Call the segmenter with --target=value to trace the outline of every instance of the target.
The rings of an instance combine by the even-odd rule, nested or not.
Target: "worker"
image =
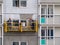
[[[11,18],[9,18],[8,22],[7,20],[7,25],[10,30],[11,30],[12,25],[11,21],[12,22]]]

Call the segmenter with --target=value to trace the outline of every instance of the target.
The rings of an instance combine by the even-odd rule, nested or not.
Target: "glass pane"
[[[26,7],[26,1],[21,1],[21,6]]]
[[[51,36],[53,36],[53,30],[51,30]]]
[[[48,14],[53,14],[53,7],[54,6],[50,5],[48,7]]]
[[[45,9],[43,8],[41,8],[41,14],[45,14]]]
[[[45,30],[41,30],[41,36],[45,36]]]
[[[19,42],[13,42],[13,45],[19,45]]]
[[[48,30],[48,39],[53,39],[53,30],[54,29],[50,28]]]
[[[47,14],[47,6],[46,5],[42,5],[41,8],[41,14]]]
[[[13,0],[13,6],[16,6],[15,1],[16,0]]]
[[[26,45],[26,42],[21,42],[21,45]]]
[[[13,0],[13,6],[14,6],[18,7],[19,5],[19,0]]]
[[[51,30],[51,37],[52,35],[51,39],[53,39],[53,30]]]

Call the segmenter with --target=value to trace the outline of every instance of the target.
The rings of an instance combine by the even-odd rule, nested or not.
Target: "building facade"
[[[4,35],[4,38],[3,38],[4,41],[3,41],[3,45],[38,45],[38,36],[37,37],[38,33],[37,33],[37,30],[35,29],[36,27],[35,26],[36,26],[36,19],[37,19],[37,0],[5,0],[3,1],[3,5],[4,7],[3,7],[3,22],[4,22],[4,27],[5,27],[4,30],[5,30],[3,35]],[[11,21],[11,25],[10,25],[10,21]],[[33,25],[34,27],[30,26]],[[9,21],[9,19],[12,19]],[[32,24],[33,22],[34,24]],[[35,18],[36,17],[36,18]],[[32,20],[33,19],[33,20]],[[12,21],[11,20],[12,20]],[[30,21],[29,20],[30,20]],[[31,23],[31,24],[30,23]]]
[[[1,31],[0,36],[0,45],[60,45],[59,41],[60,39],[60,0],[2,0],[4,1],[0,1],[0,33]]]
[[[40,0],[38,1],[38,5],[39,11],[38,9],[39,13],[37,14],[41,17],[39,18],[40,20],[40,29],[38,30],[40,30],[38,34],[39,36],[39,44],[42,45],[59,45],[60,43],[59,44],[60,36],[60,32],[59,34],[60,30],[60,20],[59,22],[60,18],[60,8],[59,10],[60,6],[60,0]]]

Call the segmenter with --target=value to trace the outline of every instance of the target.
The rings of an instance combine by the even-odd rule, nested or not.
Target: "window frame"
[[[46,15],[47,13],[47,8],[45,7],[41,7],[41,14]],[[42,10],[43,8],[43,12]]]
[[[41,38],[44,39],[46,38],[46,28],[42,27],[41,30],[41,31],[44,30],[45,32],[43,33],[45,33],[43,37],[41,32]]]
[[[42,31],[43,29],[45,32],[44,31],[45,35],[43,37],[42,32],[41,33],[41,38],[44,39],[53,39],[54,34],[55,33],[50,31],[54,31],[53,28],[47,28],[49,29],[46,28],[42,28],[41,31]],[[49,31],[49,32],[48,33],[48,31]]]
[[[21,42],[26,42],[26,45],[28,45],[28,42],[26,41],[12,41],[12,45],[13,45],[13,42],[18,42],[19,44],[20,45],[21,45]]]
[[[26,44],[27,45],[28,45],[28,42],[26,41],[22,41],[20,42],[25,42]],[[21,45],[21,43],[19,44]]]
[[[19,41],[13,41],[12,44],[13,45],[13,43],[17,43],[18,42],[19,45],[20,45],[20,42]]]
[[[53,35],[52,32],[53,34],[53,29],[52,30],[51,28],[47,30],[49,31],[47,37],[48,35],[48,39],[53,39]]]
[[[46,12],[50,15],[53,15],[53,5],[48,5],[48,12]]]
[[[21,0],[19,1],[20,7],[27,7],[27,1],[25,0]],[[26,2],[25,6],[22,6],[21,2],[24,1]]]
[[[13,0],[13,7],[19,7],[19,3],[15,4],[17,2],[15,1],[19,2],[19,0]],[[17,6],[17,4],[18,4],[18,5]]]
[[[53,17],[53,5],[41,5],[41,15],[48,15],[45,17],[49,17],[47,18],[52,17]],[[42,9],[43,9],[43,10],[42,11]]]
[[[14,1],[16,0],[13,0],[13,6],[14,7],[27,7],[27,0],[18,0],[19,4],[18,2],[18,5],[16,5],[14,4],[15,2]],[[24,6],[21,5],[21,1],[25,1],[26,3],[26,5]]]

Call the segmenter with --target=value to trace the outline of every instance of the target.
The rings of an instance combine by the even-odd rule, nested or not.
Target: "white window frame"
[[[13,45],[13,42],[18,42],[19,44],[20,45],[20,41],[12,41],[12,45]]]
[[[53,11],[53,5],[48,5],[48,7],[49,13],[47,14],[52,15],[54,14],[52,13],[51,12],[51,8],[53,13]]]
[[[13,0],[13,6],[14,7],[19,7],[19,4],[17,5],[14,4],[15,2],[14,1],[16,0]],[[18,0],[18,1],[19,1],[20,0]]]
[[[47,15],[47,6],[45,5],[41,5],[41,15],[43,15]],[[44,13],[42,14],[42,13],[42,7],[44,11]]]
[[[21,42],[26,42],[27,44],[28,45],[28,42],[26,41],[12,41],[12,45],[13,45],[13,42],[18,42],[19,44],[20,45],[21,45]]]
[[[46,14],[47,12],[45,11],[47,11],[46,8],[47,7],[43,7],[42,6],[41,11],[43,8],[44,12],[43,14],[42,14],[42,10],[41,13],[42,15],[47,15]]]
[[[26,45],[28,45],[28,42],[26,41],[21,41],[20,44],[21,45],[21,42],[26,42]]]
[[[54,32],[53,28],[48,28],[49,32],[49,36],[47,35],[49,39],[53,39],[50,37],[54,37]],[[53,30],[53,36],[51,36],[51,30]]]
[[[46,40],[47,35],[46,37],[46,31],[47,31],[46,27],[40,27],[42,28],[40,29],[45,31],[45,35],[43,36],[41,34],[41,38],[44,37]]]
[[[47,28],[43,28],[45,27],[42,28],[40,29],[45,31],[45,35],[43,36],[41,34],[41,37],[48,37],[47,40],[49,38],[50,39],[54,39],[50,37],[54,37],[54,32],[53,28],[48,28],[47,30]],[[51,30],[53,30],[53,36],[51,36]],[[48,30],[49,29],[49,35],[48,34]]]
[[[46,15],[49,19],[49,17],[54,17],[52,15],[54,14],[52,13],[53,14],[48,14],[48,7],[50,10],[53,9],[53,5],[41,5],[41,15],[42,15]],[[43,14],[42,13],[42,7],[44,12]],[[52,12],[53,12],[53,11],[52,10]],[[50,11],[50,13],[51,13],[51,12]]]
[[[27,7],[27,0],[19,0],[19,6],[13,6],[14,7]],[[21,1],[26,1],[26,6],[21,6]],[[13,0],[13,5],[14,5],[14,1]]]
[[[22,7],[27,7],[27,0],[19,0],[19,6]],[[26,6],[22,6],[21,4],[21,1],[26,1]]]

